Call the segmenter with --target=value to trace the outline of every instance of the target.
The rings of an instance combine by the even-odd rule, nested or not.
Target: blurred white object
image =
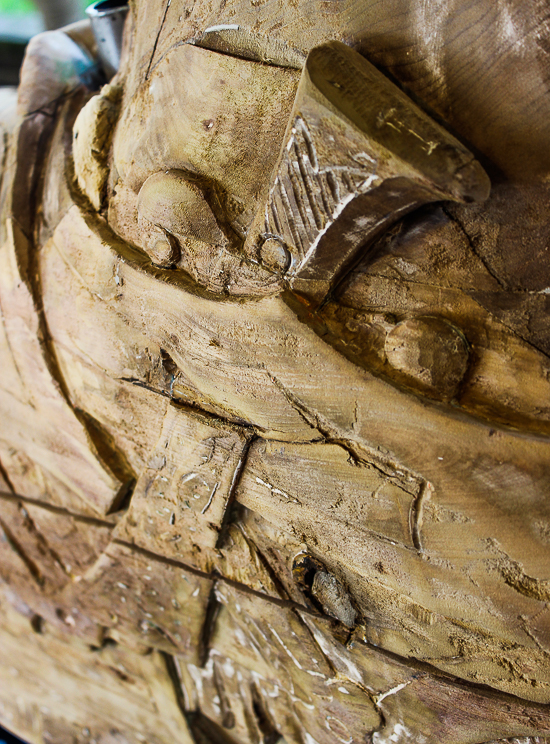
[[[108,81],[112,78],[119,68],[124,24],[128,10],[128,4],[122,0],[101,0],[92,4],[85,11],[91,21],[94,34],[97,44],[99,58]]]

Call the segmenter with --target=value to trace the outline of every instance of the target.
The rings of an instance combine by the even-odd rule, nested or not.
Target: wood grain
[[[92,39],[86,24],[40,36],[28,47],[16,112],[13,92],[0,98],[0,680],[0,722],[30,742],[50,744],[360,744],[544,744],[550,740],[550,589],[548,287],[548,12],[537,0],[425,2],[346,0],[331,2],[139,0],[130,4],[120,73],[100,89]]]

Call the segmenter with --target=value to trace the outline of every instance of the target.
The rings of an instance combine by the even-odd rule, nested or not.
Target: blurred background
[[[17,738],[7,731],[0,727],[0,744],[25,744],[21,740]]]
[[[54,29],[81,19],[85,17],[84,10],[93,0],[0,0],[0,85],[17,85],[20,65],[23,57],[25,47],[29,39],[35,34],[47,29]]]

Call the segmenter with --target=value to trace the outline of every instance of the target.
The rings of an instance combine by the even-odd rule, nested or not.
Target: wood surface
[[[548,241],[549,35],[547,8],[536,0],[427,0],[252,1],[131,1],[119,74],[103,86],[94,41],[86,22],[37,36],[29,45],[18,90],[0,94],[0,723],[33,744],[494,744],[544,744],[550,741],[550,350]]]

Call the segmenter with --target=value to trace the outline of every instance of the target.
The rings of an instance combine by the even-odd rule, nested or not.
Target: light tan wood
[[[0,723],[33,743],[58,744],[360,744],[544,744],[550,740],[550,529],[549,354],[547,38],[544,11],[536,2],[369,3],[363,0],[223,3],[141,0],[130,4],[120,73],[101,88],[94,61],[95,43],[86,24],[39,36],[28,47],[16,105],[13,92],[0,96],[1,156],[0,214]]]

